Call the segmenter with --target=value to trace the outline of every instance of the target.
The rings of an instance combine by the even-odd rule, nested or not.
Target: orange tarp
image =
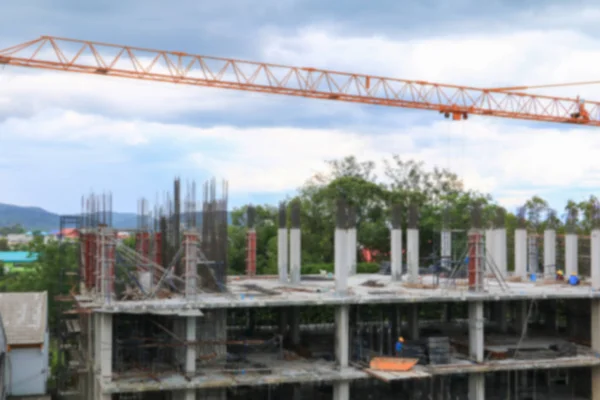
[[[396,371],[403,372],[411,370],[417,363],[419,359],[405,358],[383,357],[376,357],[371,360],[370,364],[370,368],[375,370],[392,371]]]

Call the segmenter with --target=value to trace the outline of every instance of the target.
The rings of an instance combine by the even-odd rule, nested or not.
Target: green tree
[[[0,251],[9,251],[10,249],[8,244],[8,240],[5,238],[0,238]]]

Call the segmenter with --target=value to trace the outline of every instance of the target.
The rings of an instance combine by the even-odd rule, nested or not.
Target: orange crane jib
[[[486,89],[421,81],[415,81],[305,67],[289,66],[190,54],[182,52],[166,51],[48,36],[0,50],[0,64],[61,71],[129,78],[135,79],[286,95],[415,109],[434,110],[453,120],[467,119],[470,114],[539,121],[600,126],[600,102],[582,102],[575,98],[565,98],[537,95],[503,88]]]

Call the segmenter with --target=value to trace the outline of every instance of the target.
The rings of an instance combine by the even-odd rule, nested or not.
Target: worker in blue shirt
[[[404,339],[403,337],[399,337],[395,347],[396,356],[400,356],[402,352],[403,349]]]
[[[570,276],[568,282],[569,284],[574,286],[579,285],[580,281],[578,277],[574,274]]]

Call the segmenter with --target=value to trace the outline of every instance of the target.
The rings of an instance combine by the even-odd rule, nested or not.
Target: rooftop
[[[8,345],[22,345],[39,344],[43,343],[47,326],[47,292],[34,292],[30,293],[0,293],[0,316],[2,317]]]
[[[38,260],[38,253],[33,253],[26,251],[0,251],[0,261],[7,263],[30,263],[34,262]]]

